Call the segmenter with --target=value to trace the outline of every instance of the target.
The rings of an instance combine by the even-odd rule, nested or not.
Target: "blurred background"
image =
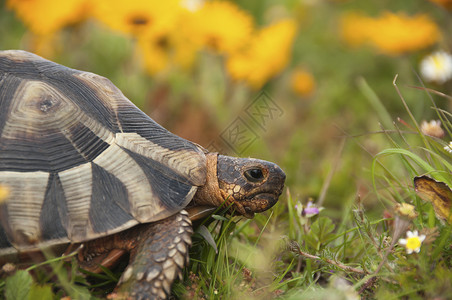
[[[423,85],[448,94],[451,88],[449,79],[452,71],[450,10],[452,1],[442,0],[383,1],[335,0],[249,0],[227,1],[177,0],[158,1],[150,0],[64,0],[3,0],[0,4],[0,49],[23,49],[72,68],[93,72],[109,78],[136,105],[167,129],[210,150],[237,156],[250,156],[270,160],[279,164],[287,172],[287,185],[294,196],[301,199],[322,197],[323,205],[329,208],[327,214],[333,217],[345,203],[351,204],[359,193],[364,204],[371,208],[377,203],[374,196],[367,196],[371,190],[368,171],[373,156],[387,146],[387,141],[378,133],[383,128],[393,128],[393,121],[403,128],[407,113],[393,84],[394,77],[398,74],[397,85],[418,122],[434,118],[435,114],[425,92],[414,87]],[[447,107],[447,100],[438,96],[437,105]]]

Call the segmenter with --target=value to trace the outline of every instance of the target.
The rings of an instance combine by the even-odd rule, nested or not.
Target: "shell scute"
[[[11,246],[21,251],[56,243],[85,241],[124,230],[141,222],[151,222],[165,218],[183,209],[192,198],[198,187],[204,184],[206,175],[206,160],[203,150],[196,145],[169,132],[138,109],[107,79],[101,76],[68,68],[23,51],[0,51],[0,183],[9,186],[12,190],[11,196],[0,205],[0,255],[11,252]]]

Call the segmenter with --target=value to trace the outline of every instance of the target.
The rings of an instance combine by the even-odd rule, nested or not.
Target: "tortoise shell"
[[[206,158],[202,148],[171,133],[156,123],[133,104],[107,79],[97,75],[68,68],[24,51],[0,51],[0,185],[8,187],[11,195],[0,205],[0,255],[69,242],[80,242],[104,236],[127,229],[139,223],[161,220],[181,210],[190,202],[198,187],[204,185],[206,178]]]

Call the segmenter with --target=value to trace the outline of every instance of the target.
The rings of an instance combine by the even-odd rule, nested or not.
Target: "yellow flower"
[[[364,44],[370,44],[384,54],[393,55],[401,54],[422,49],[432,45],[440,39],[440,32],[436,24],[432,21],[428,15],[420,14],[413,16],[408,16],[402,13],[398,14],[389,12],[385,12],[377,18],[372,18],[358,14],[346,15],[342,21],[342,35],[347,43],[354,46]]]
[[[88,14],[88,0],[65,0],[61,1],[47,0],[8,0],[7,5],[10,9],[14,10],[18,16],[33,33],[41,35],[48,35],[54,33],[63,27],[83,20]]]
[[[94,16],[100,21],[112,29],[127,34],[137,37],[163,36],[176,28],[178,19],[183,10],[178,0],[167,0],[163,1],[151,0],[97,0],[93,1],[94,9]]]
[[[195,59],[198,48],[190,42],[184,42],[183,37],[167,35],[169,36],[161,36],[157,38],[142,38],[138,39],[138,50],[142,56],[145,69],[150,75],[154,75],[158,73],[166,70],[171,67],[179,67],[183,69],[187,69],[191,67]]]
[[[412,231],[407,231],[407,239],[399,239],[400,244],[405,246],[407,251],[407,254],[410,254],[414,252],[419,254],[422,243],[425,239],[426,236],[424,235],[419,236],[417,231],[411,232]]]
[[[359,13],[348,13],[341,17],[341,33],[342,37],[345,41],[347,43],[351,46],[359,46],[368,42],[369,30],[372,25],[372,21],[370,18]]]
[[[391,54],[400,54],[411,51],[419,50],[432,45],[438,41],[440,37],[440,33],[436,24],[432,21],[428,15],[422,14],[410,17],[403,14],[396,14],[386,12],[377,21],[372,34],[372,41],[374,45],[384,53]]]
[[[313,92],[315,90],[315,86],[316,86],[315,80],[311,73],[301,69],[300,69],[293,71],[291,78],[291,86],[294,92],[300,96],[310,96]]]
[[[402,216],[408,217],[409,219],[413,219],[417,217],[418,214],[417,213],[414,206],[407,203],[402,203],[400,204],[396,204],[395,208],[398,213]]]
[[[242,47],[249,40],[253,27],[253,20],[251,16],[231,2],[221,1],[215,1],[213,2],[207,2],[198,9],[194,11],[190,21],[183,25],[189,27],[193,32],[192,38],[200,45],[204,46],[211,50],[221,53],[231,53]]]
[[[144,61],[144,66],[149,74],[154,75],[167,69],[173,67],[184,69],[189,69],[193,64],[195,60],[197,52],[200,48],[192,41],[191,36],[192,32],[183,26],[189,13],[187,12],[182,14],[178,21],[180,25],[178,30],[174,30],[165,35],[153,36],[147,36],[138,38],[138,50],[142,56]]]
[[[228,71],[233,79],[245,81],[254,88],[258,89],[268,80],[275,75],[282,71],[287,64],[291,55],[291,51],[296,31],[296,23],[292,20],[286,19],[271,25],[259,31],[251,41],[247,48],[239,52],[232,54],[229,58],[226,66]]]
[[[142,38],[138,40],[137,46],[140,53],[143,59],[143,64],[146,70],[149,74],[153,75],[160,72],[164,70],[168,67],[169,61],[169,44],[168,37],[161,37],[157,39],[147,38]]]

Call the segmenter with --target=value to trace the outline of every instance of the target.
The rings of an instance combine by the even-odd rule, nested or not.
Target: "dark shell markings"
[[[205,156],[199,147],[171,133],[153,121],[133,105],[109,80],[94,74],[73,70],[27,53],[14,51],[11,55],[4,51],[0,57],[0,182],[11,188],[11,200],[1,207],[0,248],[5,249],[12,245],[19,249],[35,248],[38,243],[59,243],[83,241],[123,230],[141,222],[150,222],[164,218],[180,210],[191,200],[197,188],[205,182]]]
[[[10,194],[0,205],[0,265],[6,262],[21,262],[22,257],[49,247],[63,251],[81,243],[84,247],[78,247],[76,258],[81,267],[91,272],[101,272],[103,267],[112,267],[125,253],[129,253],[129,262],[115,290],[132,299],[163,299],[169,295],[171,285],[186,264],[193,231],[191,220],[206,216],[220,206],[231,207],[230,211],[249,218],[272,207],[278,200],[284,186],[285,174],[276,164],[258,159],[230,157],[208,152],[200,146],[171,133],[155,122],[135,106],[107,79],[98,75],[67,68],[26,51],[0,51],[0,185],[8,187]]]

